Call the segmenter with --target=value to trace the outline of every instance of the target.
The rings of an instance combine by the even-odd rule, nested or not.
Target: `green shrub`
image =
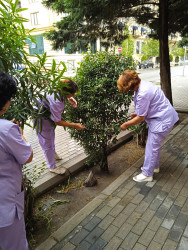
[[[171,54],[169,54],[169,59],[171,63],[173,60],[173,55]]]
[[[144,61],[148,59],[148,56],[147,55],[143,55],[141,58],[141,61]]]
[[[76,75],[75,80],[79,87],[79,92],[77,96],[78,104],[78,108],[73,110],[70,106],[66,114],[69,119],[76,122],[82,122],[86,129],[79,131],[71,129],[71,135],[84,147],[85,151],[90,157],[90,163],[95,164],[99,162],[101,170],[108,171],[108,165],[107,158],[110,148],[110,142],[116,142],[116,137],[120,131],[120,126],[127,118],[128,108],[132,99],[132,93],[122,94],[118,92],[117,85],[117,80],[119,76],[124,70],[133,68],[133,62],[130,58],[126,58],[122,55],[118,55],[110,52],[99,52],[96,54],[87,54],[83,62],[81,63]]]

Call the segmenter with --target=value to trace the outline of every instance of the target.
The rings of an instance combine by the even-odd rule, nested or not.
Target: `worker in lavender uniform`
[[[62,114],[64,110],[65,106],[65,98],[68,98],[67,99],[71,105],[75,108],[77,107],[77,103],[75,99],[73,97],[78,90],[78,87],[76,83],[72,80],[60,80],[64,83],[62,87],[63,90],[69,93],[64,97],[59,94],[59,98],[55,99],[54,94],[48,95],[46,95],[46,100],[45,98],[41,101],[39,101],[39,105],[40,107],[42,103],[43,104],[45,108],[49,110],[51,114],[50,117],[51,121],[47,120],[49,119],[42,118],[42,131],[38,131],[38,138],[40,146],[41,146],[45,156],[47,163],[48,166],[51,172],[58,174],[64,174],[64,169],[60,167],[56,167],[56,160],[61,160],[61,157],[56,153],[55,148],[55,134],[54,127],[52,124],[53,122],[55,126],[72,127],[78,130],[81,130],[85,128],[82,124],[78,123],[73,123],[67,122],[62,120]],[[65,87],[65,84],[67,84],[67,87]]]
[[[18,125],[18,122],[14,120],[10,121],[1,118],[0,121],[0,249],[5,250],[28,250],[28,245],[26,237],[25,225],[23,211],[24,213],[24,192],[22,186],[22,165],[31,162],[33,157],[33,153],[30,144],[26,142],[21,129]],[[2,116],[8,109],[11,103],[11,99],[16,93],[17,89],[15,81],[8,75],[4,73],[0,72],[0,116]]]
[[[122,124],[121,127],[122,130],[126,130],[130,126],[138,124],[145,120],[149,127],[148,132],[148,137],[145,150],[145,158],[144,163],[142,168],[142,173],[132,178],[137,182],[149,181],[153,181],[153,173],[159,173],[160,148],[163,140],[165,139],[175,123],[179,120],[177,113],[168,100],[161,89],[153,83],[141,80],[138,76],[136,72],[132,70],[125,70],[120,76],[117,82],[118,89],[122,93],[129,91],[135,91],[134,99],[135,109],[135,113],[131,115],[131,119]]]

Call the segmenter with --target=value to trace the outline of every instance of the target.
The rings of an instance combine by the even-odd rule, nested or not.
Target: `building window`
[[[38,12],[34,12],[36,13],[31,13],[31,25],[35,25],[39,24],[38,21]]]
[[[44,54],[44,47],[43,36],[41,35],[37,35],[39,36],[33,36],[33,37],[35,40],[35,42],[34,42],[29,39],[26,40],[26,43],[29,44],[29,54],[31,55],[40,54]]]
[[[136,54],[140,54],[140,42],[138,40],[136,43]]]
[[[147,34],[146,33],[146,29],[142,27],[141,30],[141,35]]]
[[[143,48],[145,44],[145,42],[142,42],[141,47],[141,54],[144,54],[143,49]]]
[[[133,26],[133,36],[136,35],[137,35],[138,26],[137,28],[137,26]]]

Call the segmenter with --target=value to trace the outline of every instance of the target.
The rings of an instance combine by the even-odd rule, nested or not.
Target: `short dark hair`
[[[7,102],[11,100],[12,97],[14,97],[17,91],[17,88],[15,80],[12,77],[5,73],[1,71],[0,72],[0,112],[4,106],[5,106]]]
[[[78,90],[78,86],[73,80],[65,79],[60,81],[62,81],[62,82],[67,84],[67,88],[66,86],[63,86],[62,90],[71,94],[75,94]]]

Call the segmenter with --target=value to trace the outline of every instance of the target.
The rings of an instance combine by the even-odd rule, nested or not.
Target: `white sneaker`
[[[160,172],[160,168],[154,168],[154,173],[159,173]],[[143,167],[141,167],[141,170],[143,170]]]
[[[151,176],[145,176],[145,175],[141,173],[142,174],[136,175],[138,176],[133,177],[133,180],[137,182],[148,182],[153,180],[153,177]]]

